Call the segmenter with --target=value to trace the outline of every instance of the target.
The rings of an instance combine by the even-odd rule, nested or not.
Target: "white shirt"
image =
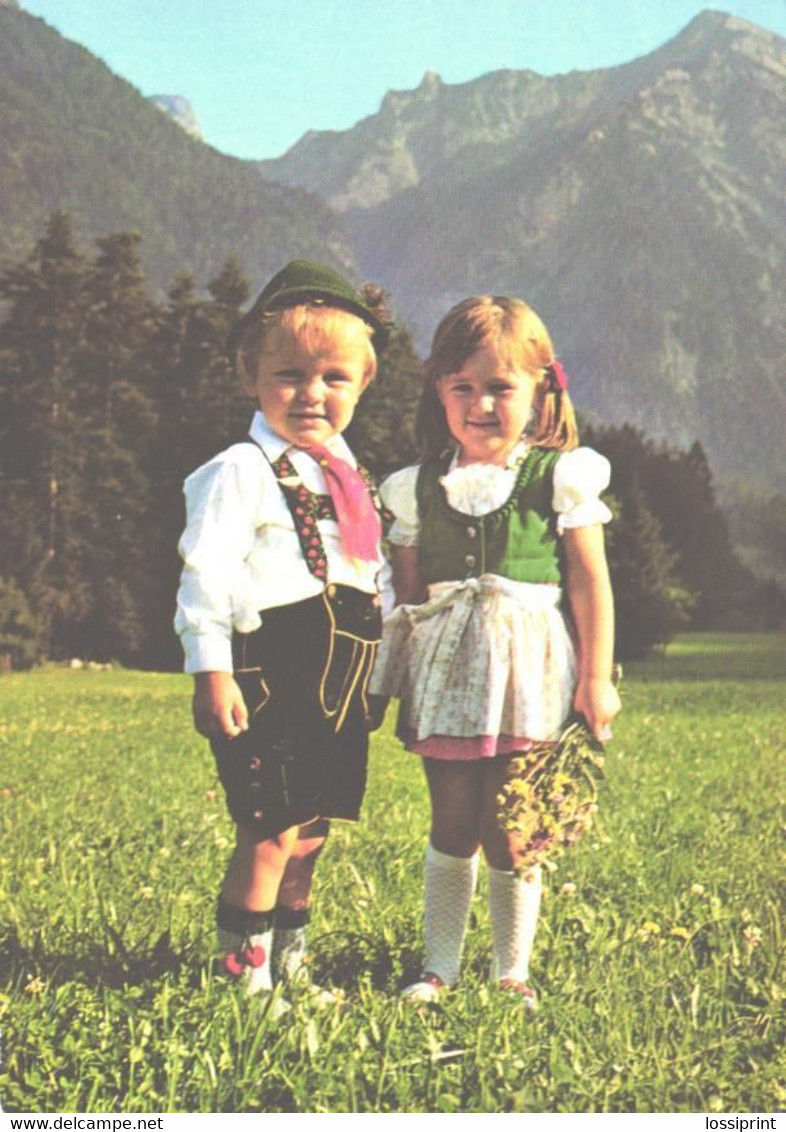
[[[583,447],[562,453],[554,465],[552,505],[557,516],[557,528],[560,535],[565,530],[609,521],[613,515],[599,497],[610,481],[610,466],[608,460],[591,448]],[[440,478],[451,507],[463,513],[479,516],[489,513],[504,505],[514,488],[522,461],[529,449],[525,442],[520,442],[510,455],[505,466],[479,462],[459,467],[455,456],[445,476]],[[383,502],[394,513],[395,521],[389,533],[389,540],[393,545],[414,546],[418,543],[419,520],[416,496],[416,486],[419,464],[395,472],[381,484],[380,492]]]
[[[313,458],[272,431],[262,413],[257,411],[248,434],[257,444],[237,443],[199,468],[185,480],[187,524],[178,547],[184,563],[177,599],[175,627],[185,650],[185,672],[219,671],[232,672],[231,631],[250,632],[260,627],[262,610],[303,600],[321,593],[325,584],[309,572],[286,501],[270,464],[286,452],[306,488],[320,495],[328,492],[322,469]],[[381,558],[365,563],[346,556],[335,520],[319,520],[318,527],[326,552],[329,582],[345,584],[371,594],[377,593],[377,577],[383,563]],[[328,449],[356,468],[356,460],[340,434],[327,441]]]

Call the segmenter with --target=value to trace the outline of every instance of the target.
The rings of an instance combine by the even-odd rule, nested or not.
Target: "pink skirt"
[[[458,761],[469,761],[511,754],[529,750],[533,747],[535,741],[530,738],[503,735],[491,736],[460,737],[437,735],[418,741],[413,730],[399,724],[396,733],[406,749],[424,757],[441,760]]]

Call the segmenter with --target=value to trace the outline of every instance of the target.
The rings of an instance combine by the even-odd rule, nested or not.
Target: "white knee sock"
[[[489,908],[491,920],[494,958],[492,976],[497,980],[509,978],[526,982],[529,976],[529,965],[538,919],[542,887],[541,869],[538,865],[527,876],[521,877],[515,873],[489,867]]]
[[[425,936],[425,955],[424,970],[436,973],[447,985],[453,985],[458,979],[462,949],[478,872],[478,853],[469,858],[452,857],[439,851],[429,844],[426,855],[424,932]]]

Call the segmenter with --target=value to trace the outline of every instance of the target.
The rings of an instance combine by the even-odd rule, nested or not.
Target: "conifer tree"
[[[0,365],[2,369],[2,398],[0,405],[3,428],[0,465],[6,504],[0,526],[0,573],[22,584],[36,614],[45,649],[60,650],[62,625],[82,616],[89,604],[89,588],[78,572],[79,536],[75,519],[81,506],[81,453],[85,427],[79,404],[75,360],[83,335],[84,311],[81,300],[86,270],[85,258],[75,245],[70,220],[65,213],[54,213],[29,257],[0,276],[0,297],[7,303],[7,314],[0,331]]]
[[[753,615],[756,587],[754,578],[741,562],[730,539],[726,519],[716,499],[710,469],[702,446],[697,442],[686,452],[655,443],[630,425],[620,428],[582,429],[582,439],[609,457],[612,467],[612,491],[624,506],[620,524],[625,525],[625,505],[634,482],[643,494],[647,507],[660,525],[661,537],[676,556],[671,570],[683,588],[694,595],[689,624],[696,628],[713,628],[744,625]]]
[[[148,606],[148,663],[164,668],[177,667],[183,661],[172,628],[176,589],[181,565],[176,548],[185,520],[182,487],[185,477],[207,459],[247,433],[251,406],[241,391],[225,355],[226,337],[249,293],[249,284],[235,258],[228,257],[216,278],[208,283],[208,298],[199,297],[194,277],[185,273],[175,278],[150,347],[150,387],[160,417],[150,472],[155,484],[149,517],[156,537],[150,560],[152,588]]]
[[[382,353],[376,378],[363,395],[346,435],[351,448],[361,462],[380,479],[400,468],[416,461],[418,457],[414,426],[416,411],[421,389],[421,365],[408,331],[402,323],[394,323],[391,328],[388,344]]]
[[[753,578],[741,563],[733,549],[726,519],[717,503],[711,471],[703,448],[697,440],[688,451],[679,453],[663,449],[651,455],[647,475],[647,496],[651,507],[660,519],[664,537],[677,553],[677,569],[686,586],[699,595],[691,622],[699,629],[738,623],[746,605],[755,588]]]
[[[0,577],[0,673],[29,667],[36,660],[39,644],[39,629],[35,617],[21,588],[12,580]]]
[[[140,660],[144,644],[144,624],[149,582],[147,565],[151,543],[147,517],[151,488],[148,471],[156,424],[155,408],[145,390],[144,368],[149,339],[155,325],[156,307],[148,294],[139,257],[140,236],[125,231],[97,239],[97,254],[86,275],[83,290],[85,315],[82,347],[78,356],[78,376],[85,423],[84,466],[84,546],[88,550],[80,570],[90,582],[90,609],[81,626],[74,626],[74,651],[107,659],[114,656],[130,662]]]
[[[207,289],[214,302],[224,308],[225,318],[225,326],[227,330],[232,323],[238,316],[240,309],[248,300],[250,293],[250,283],[239,261],[234,255],[230,254],[224,261],[217,276],[208,283]]]
[[[638,481],[634,479],[629,488],[617,523],[610,524],[608,538],[608,556],[615,602],[616,650],[619,659],[634,659],[644,657],[656,645],[667,642],[679,628],[686,625],[692,597],[680,584],[674,572],[678,556],[663,540],[661,526],[650,510]]]
[[[146,619],[146,664],[161,668],[178,667],[178,649],[172,627],[179,563],[176,544],[184,525],[182,486],[184,477],[198,463],[192,429],[197,427],[196,390],[205,355],[198,327],[200,302],[192,273],[184,272],[176,276],[170,288],[166,307],[161,311],[156,329],[149,343],[148,369],[150,394],[156,406],[158,421],[148,473],[154,484],[149,511],[152,545],[149,564],[150,588]]]
[[[201,447],[195,463],[201,463],[216,452],[247,434],[251,412],[255,407],[243,392],[226,351],[226,343],[229,331],[240,315],[240,309],[249,295],[250,285],[236,259],[232,255],[225,260],[218,275],[207,283],[209,299],[200,304],[199,317],[205,352],[197,383],[196,398],[199,408],[199,440]]]
[[[208,284],[208,298],[199,297],[194,277],[188,273],[177,275],[170,289],[167,307],[162,313],[150,344],[150,388],[159,412],[158,448],[155,460],[157,474],[169,478],[179,489],[185,475],[247,430],[249,410],[226,358],[225,345],[229,329],[239,316],[241,305],[249,295],[249,285],[234,257],[228,257],[216,278]]]

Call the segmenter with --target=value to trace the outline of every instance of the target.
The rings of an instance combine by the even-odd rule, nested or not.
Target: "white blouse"
[[[255,444],[239,443],[227,449],[193,472],[184,483],[188,523],[178,545],[184,564],[177,599],[175,627],[185,650],[185,672],[219,671],[232,672],[231,631],[250,632],[261,626],[260,611],[305,599],[321,593],[325,585],[308,571],[289,509],[270,465],[285,451],[306,487],[317,494],[328,493],[322,469],[313,458],[272,431],[261,412],[255,413],[249,433]],[[377,592],[377,577],[383,564],[381,558],[367,563],[346,556],[335,520],[319,520],[319,531],[326,550],[329,582],[345,584],[372,594]],[[356,460],[340,435],[326,442],[330,450],[356,467]]]
[[[552,505],[557,516],[557,533],[562,534],[564,530],[608,522],[613,514],[598,496],[609,486],[610,464],[606,458],[591,448],[583,447],[562,453],[554,466]],[[530,448],[522,441],[512,452],[506,465],[478,463],[458,467],[456,455],[447,473],[440,479],[451,507],[460,512],[476,516],[487,514],[504,505],[514,488],[521,464]],[[393,473],[379,488],[383,503],[394,513],[395,521],[389,533],[390,543],[401,546],[416,546],[418,541],[419,520],[415,490],[419,464]]]

